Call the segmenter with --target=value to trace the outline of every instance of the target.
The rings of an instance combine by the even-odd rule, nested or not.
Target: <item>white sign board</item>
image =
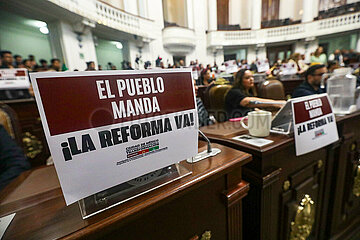
[[[198,69],[196,66],[191,66],[192,72],[192,77],[195,81],[196,80],[199,78]]]
[[[250,66],[248,64],[244,64],[239,67],[242,69],[250,69]]]
[[[332,107],[327,94],[321,94],[317,95],[313,95],[294,99],[291,101],[292,105],[293,118],[296,153],[297,156],[305,154],[328,145],[338,140],[339,139],[335,117],[332,111]]]
[[[238,66],[236,62],[236,60],[230,60],[225,62],[226,72],[227,74],[231,74],[238,71]]]
[[[132,179],[191,157],[198,153],[198,123],[193,83],[191,76],[191,69],[177,69],[175,70],[116,71],[87,72],[35,73],[30,75],[33,83],[36,100],[46,136],[67,205],[88,196]]]
[[[29,78],[28,77],[28,73],[27,69],[19,68],[13,69],[0,69],[0,89],[28,89],[30,86]]]
[[[295,63],[283,63],[280,68],[281,71],[283,75],[292,75],[297,73],[297,67]]]
[[[257,72],[259,72],[259,73],[268,71],[270,68],[269,61],[266,59],[262,60],[257,60],[256,63],[257,68]]]
[[[3,235],[4,235],[6,230],[10,224],[14,217],[16,213],[14,213],[9,215],[8,215],[0,218],[0,239],[2,239]]]

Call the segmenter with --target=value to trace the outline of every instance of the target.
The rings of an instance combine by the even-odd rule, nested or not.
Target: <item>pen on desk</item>
[[[245,120],[249,117],[245,116],[247,117],[232,118],[228,120],[231,122],[241,121],[243,118]]]
[[[249,104],[258,105],[260,104],[265,105],[275,105],[273,104],[285,105],[285,103],[277,102],[273,101],[275,102],[268,102],[254,101],[249,101]]]

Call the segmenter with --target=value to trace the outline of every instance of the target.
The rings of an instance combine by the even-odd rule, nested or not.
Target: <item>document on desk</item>
[[[51,72],[30,74],[36,99],[44,130],[67,205],[96,193],[196,155],[198,151],[198,121],[194,89],[191,74],[191,69],[178,69],[174,70],[116,71],[63,72],[57,73]]]
[[[248,135],[242,135],[234,137],[232,139],[246,143],[254,146],[261,147],[269,144],[274,142],[274,141],[262,138],[259,138]]]
[[[10,224],[13,219],[15,215],[15,213],[8,215],[0,218],[0,238],[1,240],[6,230]]]

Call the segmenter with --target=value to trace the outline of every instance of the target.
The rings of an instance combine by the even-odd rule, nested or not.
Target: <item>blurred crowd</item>
[[[282,66],[288,63],[292,64],[296,69],[296,74],[302,75],[307,70],[309,66],[317,64],[323,64],[328,67],[328,72],[332,73],[335,69],[343,67],[353,67],[356,75],[359,71],[360,53],[353,50],[341,49],[337,49],[332,53],[328,55],[325,54],[323,48],[319,46],[316,51],[310,54],[310,58],[306,59],[304,54],[296,52],[292,54],[288,59],[278,59],[271,64],[265,59],[268,64],[266,71],[259,71],[259,61],[264,59],[257,59],[250,63],[245,59],[234,59],[237,69],[248,69],[255,73],[266,74],[266,77],[277,77],[282,74]],[[190,65],[186,65],[184,60],[180,59],[173,64],[167,63],[166,65],[160,56],[154,61],[154,65],[149,61],[142,61],[141,56],[137,56],[135,62],[135,70],[140,68],[149,69],[159,68],[163,69],[168,68],[180,68],[191,67],[195,76],[197,85],[207,85],[216,79],[219,75],[228,73],[226,61],[219,66],[215,61],[213,65],[209,64],[205,65],[196,60],[190,61]],[[41,58],[38,62],[34,55],[28,55],[26,59],[19,55],[13,55],[11,51],[1,51],[0,68],[25,68],[30,72],[53,71],[64,71],[68,70],[65,64],[61,63],[60,59],[54,58],[49,61]],[[100,65],[96,66],[94,61],[90,61],[86,63],[86,69],[79,69],[84,71],[105,70],[116,70],[117,68],[113,63],[109,62],[104,68]],[[125,60],[121,62],[121,69],[126,70],[133,70],[131,63]]]

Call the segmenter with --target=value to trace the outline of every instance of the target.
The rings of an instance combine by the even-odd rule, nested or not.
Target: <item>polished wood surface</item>
[[[287,146],[293,142],[293,138],[286,135],[276,134],[271,134],[266,138],[275,142],[271,143],[262,147],[258,147],[232,139],[234,137],[244,134],[248,134],[248,130],[245,129],[241,126],[240,121],[232,122],[228,121],[228,122],[219,123],[203,127],[201,129],[205,135],[212,139],[221,143],[224,143],[229,146],[234,148],[246,150],[249,153],[259,155],[257,154],[265,153],[267,154],[273,151],[278,151],[279,147],[283,148]]]
[[[289,136],[277,134],[271,134],[265,139],[274,140],[271,144],[261,147],[257,147],[231,139],[236,136],[249,133],[246,129],[242,128],[239,122],[225,122],[201,128],[205,135],[215,142],[249,153],[253,154],[253,161],[245,166],[243,170],[243,178],[250,183],[251,188],[248,196],[244,201],[244,239],[289,239],[291,232],[291,227],[295,217],[297,207],[305,194],[309,194],[315,203],[316,209],[315,221],[309,239],[348,239],[355,231],[359,231],[357,227],[360,221],[360,198],[355,196],[352,192],[354,185],[355,170],[359,164],[360,150],[360,111],[348,115],[336,117],[340,141],[302,156],[296,157],[293,136]]]
[[[26,172],[4,189],[0,196],[7,195],[0,199],[0,217],[16,212],[15,217],[6,232],[3,239],[128,239],[190,239],[196,236],[200,237],[206,231],[211,231],[212,239],[242,239],[242,200],[249,190],[249,186],[242,178],[241,170],[243,165],[251,161],[251,155],[217,144],[212,146],[223,150],[220,154],[194,164],[182,163],[192,170],[192,174],[174,182],[84,220],[82,218],[77,203],[66,207],[53,166],[45,167]],[[206,143],[199,141],[199,152],[206,150]]]

